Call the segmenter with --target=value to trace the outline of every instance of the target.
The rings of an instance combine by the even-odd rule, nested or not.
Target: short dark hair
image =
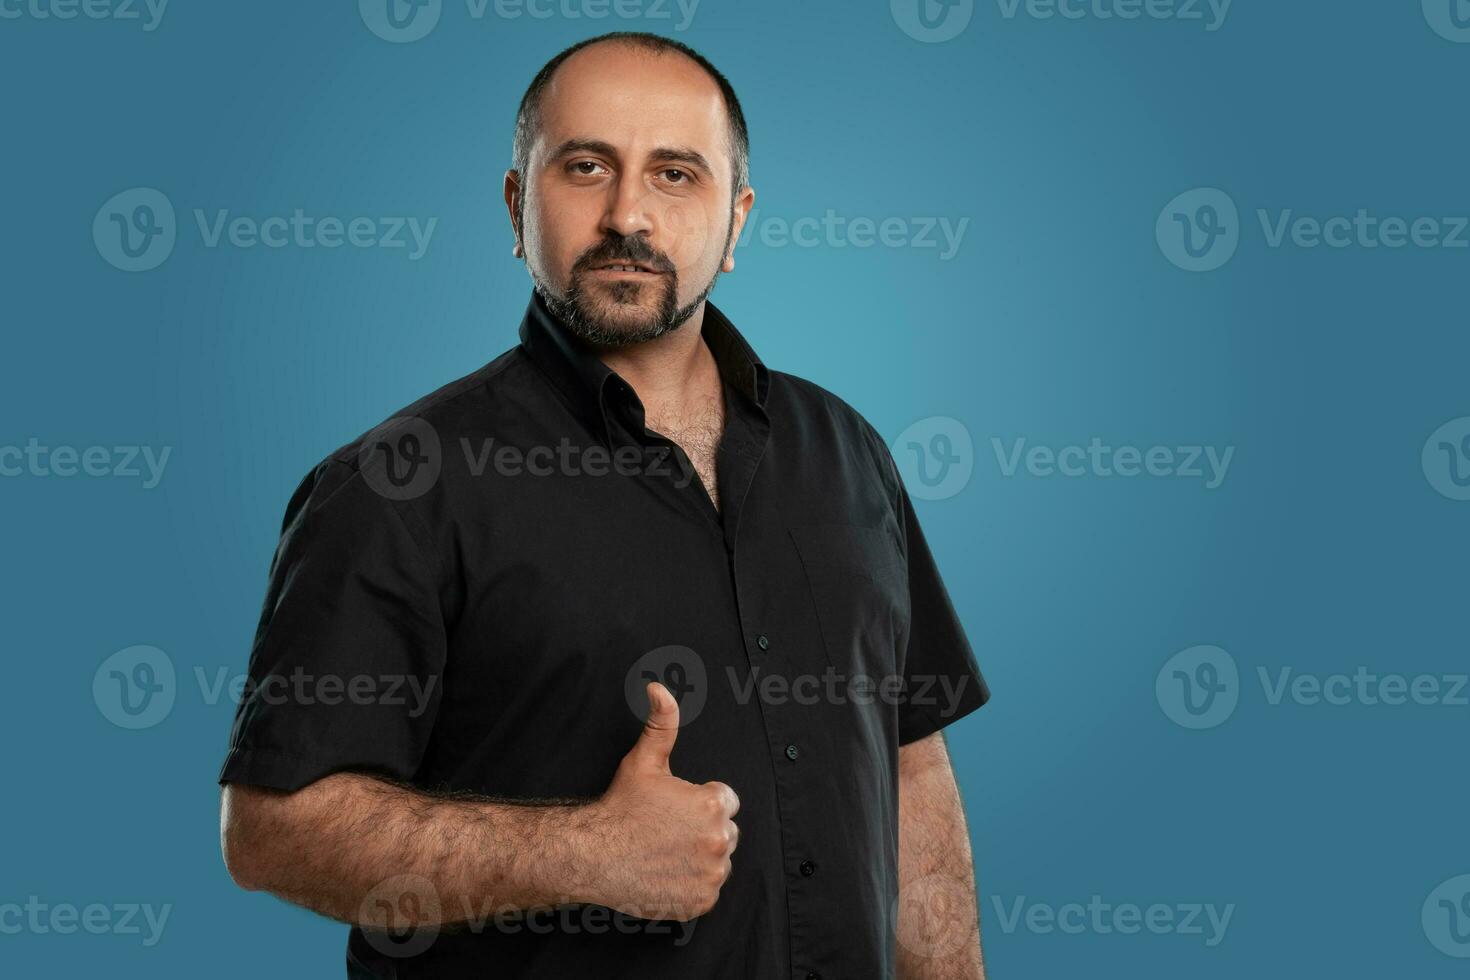
[[[520,103],[514,135],[512,168],[524,178],[529,164],[530,148],[539,126],[539,114],[541,97],[556,71],[565,60],[581,49],[597,43],[617,42],[659,55],[673,51],[688,57],[705,70],[720,88],[728,113],[733,182],[732,199],[749,183],[749,137],[747,125],[738,99],[728,79],[700,54],[681,42],[658,35],[644,32],[611,32],[584,40],[563,50],[544,65],[531,82]]]

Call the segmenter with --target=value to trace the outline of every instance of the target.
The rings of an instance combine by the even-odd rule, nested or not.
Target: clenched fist
[[[606,792],[587,807],[585,824],[595,865],[595,902],[639,918],[687,921],[710,911],[732,869],[731,860],[740,832],[732,819],[740,805],[735,792],[723,782],[693,784],[672,775],[669,762],[679,729],[679,703],[661,683],[651,681],[647,688],[650,710],[644,729],[630,751],[623,757]]]

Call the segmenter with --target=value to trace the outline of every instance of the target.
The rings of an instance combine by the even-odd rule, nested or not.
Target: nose
[[[654,216],[650,207],[651,196],[636,175],[624,174],[609,185],[607,205],[600,223],[600,231],[624,237],[639,235],[650,236],[655,228]]]

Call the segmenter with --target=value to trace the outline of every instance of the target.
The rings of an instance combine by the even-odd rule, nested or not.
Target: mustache
[[[576,263],[576,269],[585,271],[609,264],[633,264],[645,266],[657,272],[674,272],[674,265],[665,255],[637,237],[619,240],[607,241],[585,252]]]

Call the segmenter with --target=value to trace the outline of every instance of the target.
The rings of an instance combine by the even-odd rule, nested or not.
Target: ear
[[[721,271],[728,273],[735,269],[734,250],[741,238],[742,231],[754,201],[755,195],[754,189],[747,185],[736,198],[733,208],[733,226],[728,250],[721,264]]]
[[[503,192],[514,238],[513,255],[519,258],[525,256],[522,244],[522,230],[515,224],[522,192],[521,181],[521,175],[513,169],[505,172]]]

